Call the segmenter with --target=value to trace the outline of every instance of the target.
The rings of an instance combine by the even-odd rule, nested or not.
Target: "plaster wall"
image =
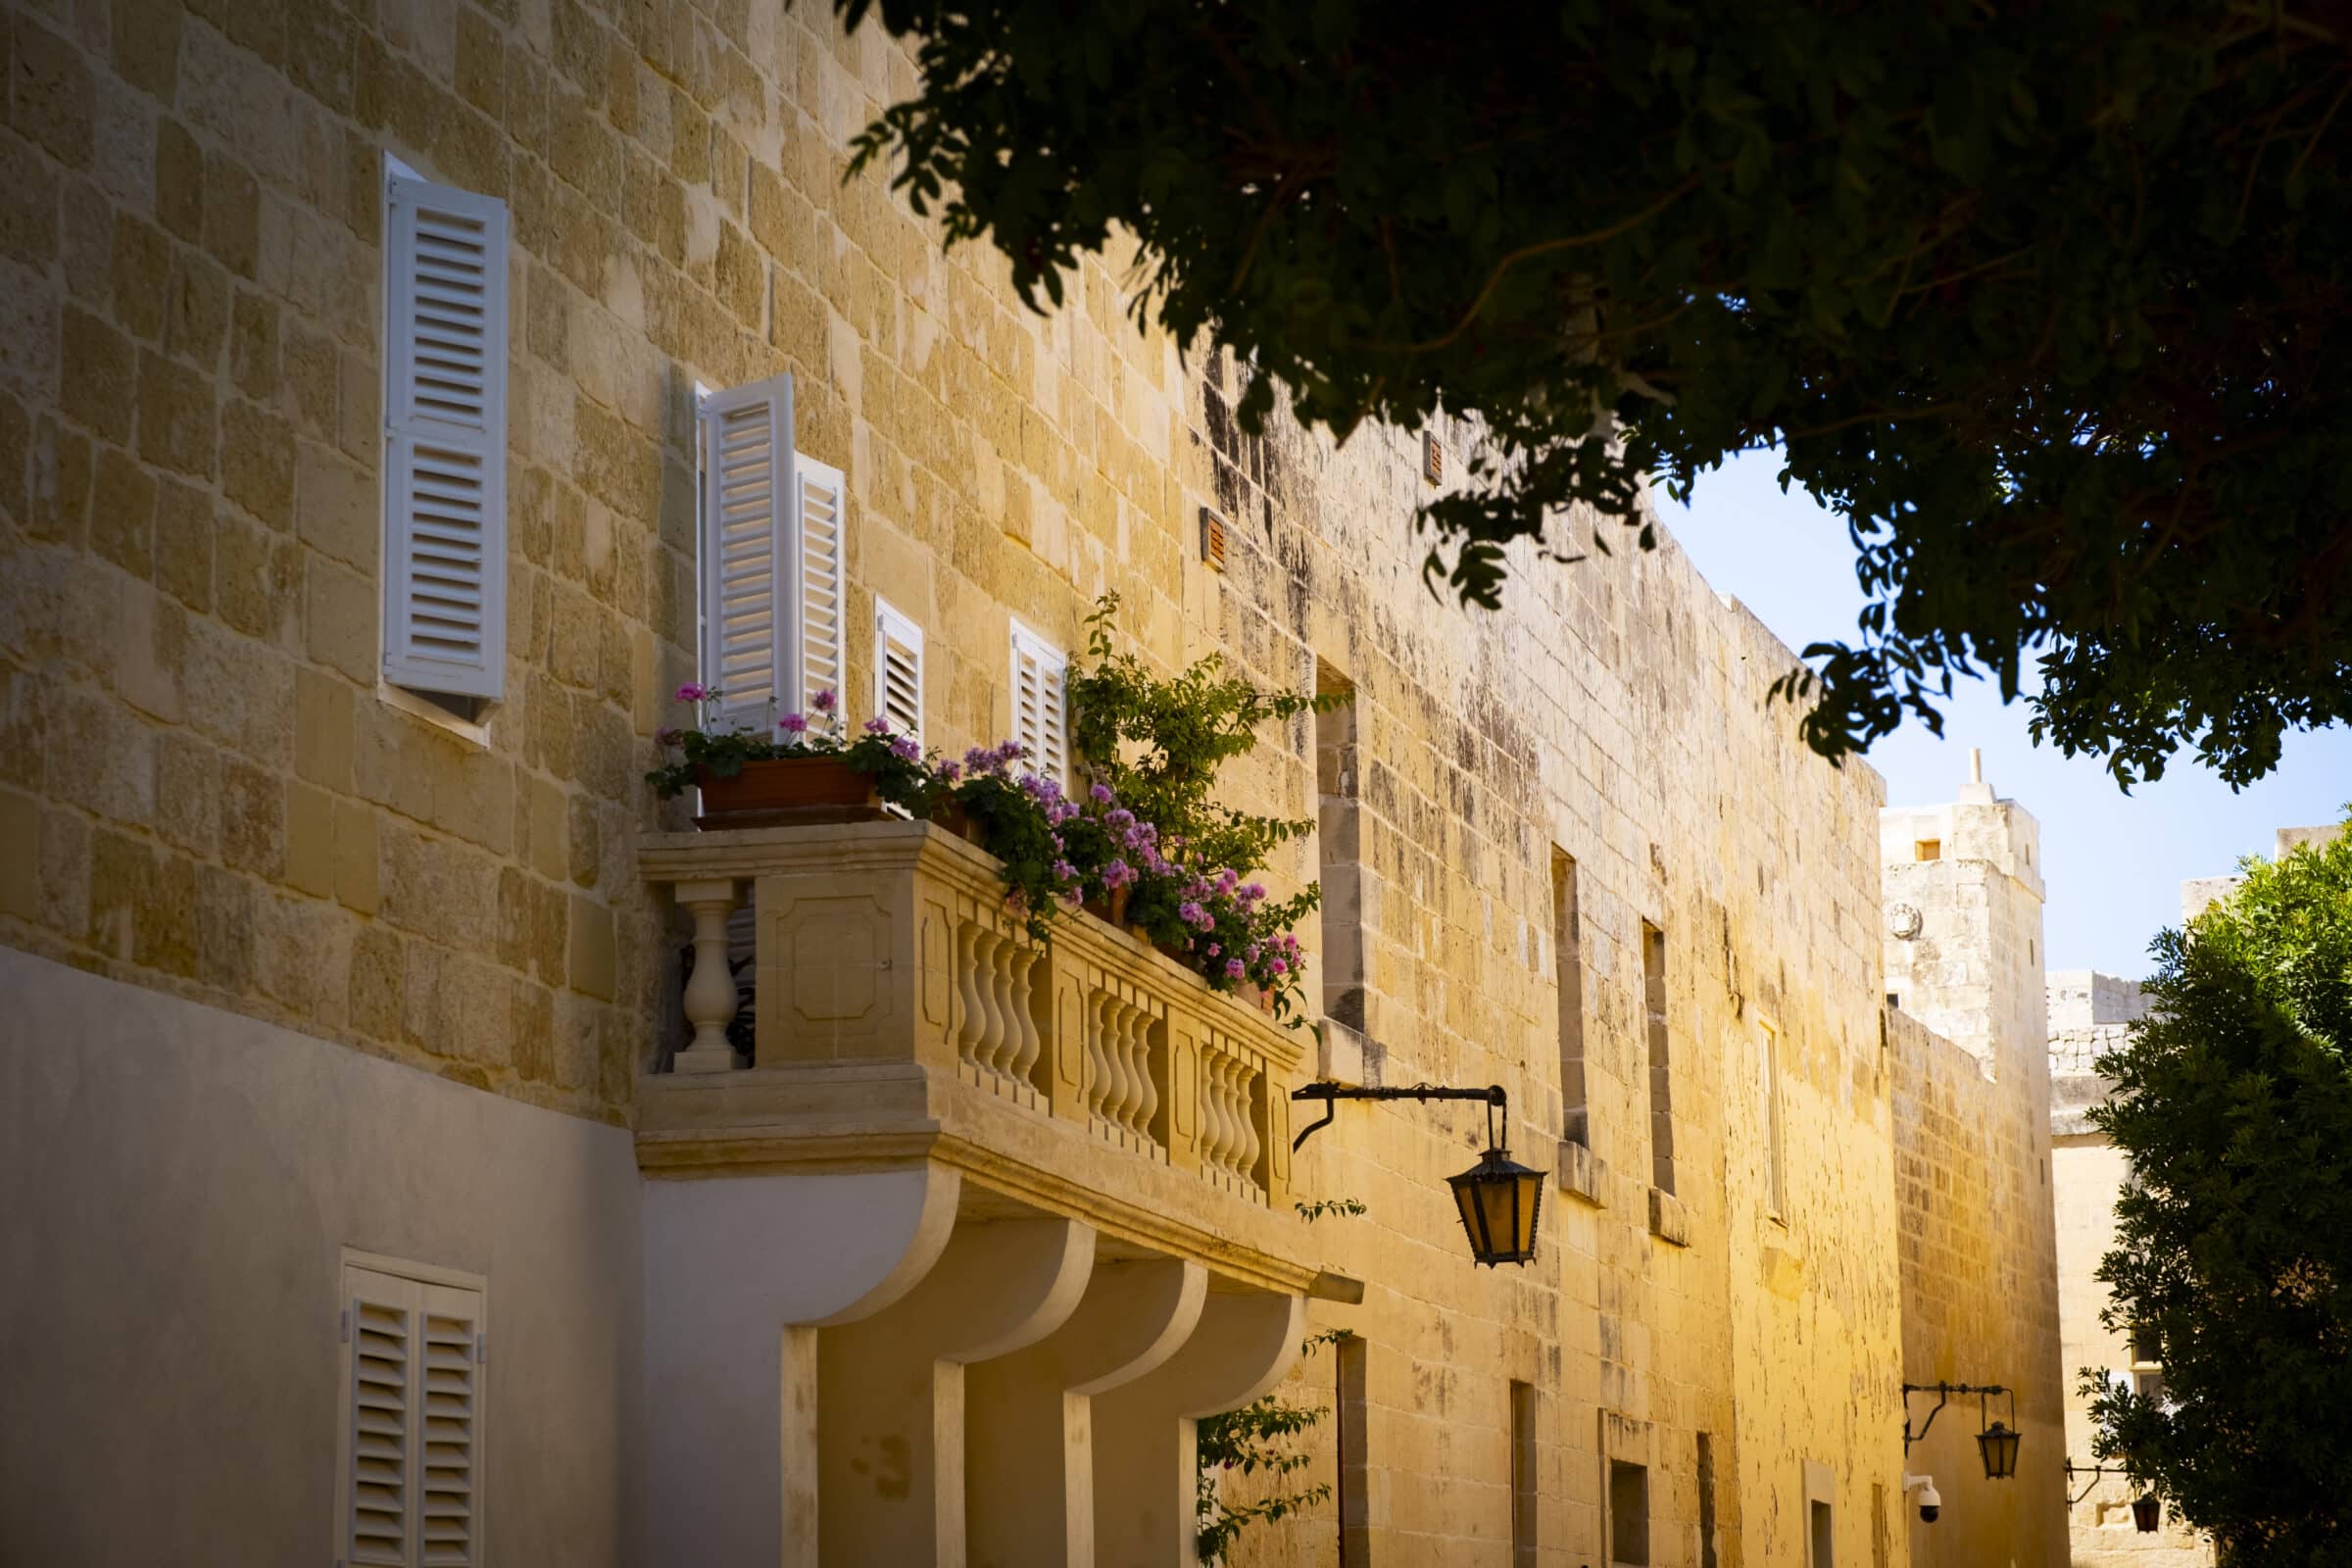
[[[635,1160],[627,1133],[478,1092],[245,1016],[0,950],[0,1099],[10,1122],[0,1146],[0,1347],[13,1418],[0,1428],[0,1562],[90,1564],[332,1561],[340,1550],[335,1517],[341,1250],[347,1247],[485,1277],[483,1558],[618,1565],[638,1562],[640,1259]]]

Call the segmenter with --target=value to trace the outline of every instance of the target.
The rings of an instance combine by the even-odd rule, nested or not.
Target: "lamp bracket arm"
[[[1507,1118],[1507,1095],[1500,1085],[1472,1088],[1419,1084],[1408,1086],[1353,1086],[1326,1080],[1309,1083],[1292,1092],[1293,1102],[1321,1101],[1324,1107],[1322,1116],[1302,1129],[1294,1140],[1293,1149],[1295,1153],[1311,1135],[1332,1123],[1336,1115],[1336,1103],[1340,1101],[1473,1101],[1503,1108]]]

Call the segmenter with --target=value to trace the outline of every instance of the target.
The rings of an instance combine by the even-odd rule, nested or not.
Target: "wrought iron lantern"
[[[1491,1146],[1474,1167],[1449,1179],[1475,1261],[1488,1267],[1503,1263],[1524,1264],[1534,1259],[1543,1190],[1543,1174],[1509,1159],[1507,1147]]]
[[[2161,1527],[2162,1508],[2160,1499],[2152,1494],[2135,1498],[2132,1505],[2135,1529],[2139,1533],[2157,1533]]]
[[[1987,1480],[2003,1480],[2012,1478],[2015,1474],[2021,1434],[1997,1420],[1979,1434],[1978,1440]]]
[[[1321,1100],[1324,1103],[1323,1117],[1302,1129],[1294,1141],[1295,1152],[1313,1133],[1332,1123],[1339,1100],[1476,1100],[1488,1105],[1488,1149],[1471,1169],[1448,1179],[1475,1261],[1480,1265],[1524,1264],[1535,1259],[1544,1181],[1543,1173],[1510,1160],[1507,1144],[1508,1114],[1506,1092],[1499,1086],[1475,1089],[1419,1085],[1396,1088],[1347,1086],[1318,1081],[1293,1092],[1295,1101]],[[1496,1137],[1496,1112],[1501,1114],[1501,1137]]]

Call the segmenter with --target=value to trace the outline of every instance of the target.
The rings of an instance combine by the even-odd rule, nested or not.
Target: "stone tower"
[[[1997,798],[1983,776],[1981,753],[1971,751],[1971,778],[1951,804],[1882,810],[1881,833],[1886,904],[1886,985],[1892,1004],[1977,1057],[1996,1082],[2026,1072],[2046,1086],[2046,1035],[2042,937],[2043,885],[2038,864],[2038,823],[2018,802]]]
[[[1913,1568],[2063,1563],[2067,1552],[2062,1367],[2049,1165],[2049,1095],[2037,822],[2016,802],[1995,797],[1972,752],[1969,780],[1952,803],[1881,811],[1886,1012],[1900,1201],[1904,1381],[1997,1386],[2015,1393],[1966,1404],[1906,1454],[1908,1471],[1935,1476],[1944,1497],[1942,1521],[1928,1527],[1905,1513]],[[2007,1418],[2024,1433],[2015,1476],[1987,1478],[1973,1438],[1983,1420]],[[1909,1418],[1923,1424],[1936,1397],[1913,1399]]]

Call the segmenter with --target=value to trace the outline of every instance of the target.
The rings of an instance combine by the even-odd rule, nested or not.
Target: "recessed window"
[[[1557,973],[1557,1023],[1563,1108],[1563,1138],[1591,1147],[1585,1067],[1583,979],[1577,862],[1555,846],[1552,851],[1552,892],[1553,941]]]
[[[1315,694],[1326,703],[1315,713],[1314,730],[1318,795],[1317,836],[1321,894],[1320,918],[1323,1012],[1333,1020],[1358,1031],[1367,1030],[1367,880],[1363,863],[1358,702],[1354,688],[1342,673],[1318,660]]]
[[[1941,855],[1941,847],[1939,839],[1923,839],[1915,842],[1915,861],[1932,861],[1939,859]]]
[[[1538,1515],[1535,1391],[1529,1383],[1514,1381],[1509,1384],[1509,1398],[1513,1568],[1536,1568],[1540,1540]]]
[[[1662,931],[1644,921],[1641,929],[1646,1026],[1653,1187],[1672,1196],[1675,1192],[1675,1154],[1673,1129],[1665,937]]]
[[[1612,1563],[1632,1568],[1645,1568],[1649,1561],[1649,1525],[1646,1466],[1613,1459],[1609,1463],[1609,1533]]]
[[[1766,1148],[1766,1204],[1770,1218],[1785,1221],[1787,1214],[1786,1139],[1784,1117],[1780,1042],[1777,1029],[1768,1023],[1763,1025],[1760,1045],[1762,1083],[1762,1110]]]

